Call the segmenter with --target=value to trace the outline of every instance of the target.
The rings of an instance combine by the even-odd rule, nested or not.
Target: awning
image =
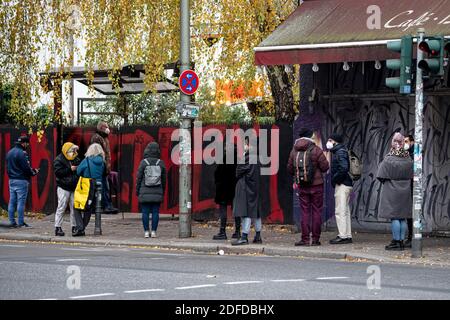
[[[306,1],[301,5],[270,35],[255,49],[255,64],[263,65],[302,64],[384,60],[399,57],[386,49],[386,41],[399,39],[405,35],[417,35],[417,28],[424,28],[426,35],[439,35],[450,36],[450,1],[444,0],[410,1],[406,0],[314,0]],[[376,21],[374,14],[379,7],[381,15],[380,29],[370,29]]]
[[[145,69],[142,64],[124,66],[118,73],[119,81],[119,88],[115,89],[111,80],[108,76],[111,72],[111,70],[107,70],[96,67],[93,68],[93,72],[92,85],[95,90],[104,95],[116,95],[118,90],[121,94],[139,94],[145,91],[145,86],[144,79]],[[84,67],[73,67],[66,70],[62,70],[58,68],[52,69],[48,72],[44,73],[40,73],[41,77],[47,76],[51,79],[53,78],[64,77],[70,74],[71,79],[75,80],[87,86],[89,85],[88,69]],[[178,91],[179,89],[177,84],[168,78],[161,77],[159,82],[152,83],[156,92],[162,93]],[[164,69],[170,69],[168,64]]]

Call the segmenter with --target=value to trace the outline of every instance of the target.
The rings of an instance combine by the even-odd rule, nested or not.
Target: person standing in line
[[[8,214],[11,228],[24,227],[32,227],[24,221],[24,213],[28,192],[31,177],[37,175],[39,172],[39,168],[35,169],[31,167],[27,151],[29,144],[29,137],[25,135],[21,135],[18,139],[15,145],[7,154],[6,158],[7,172],[9,179],[9,195],[10,195],[8,207]],[[18,223],[16,223],[15,214],[16,208],[18,215]]]
[[[100,144],[94,143],[89,146],[87,152],[85,153],[85,157],[77,168],[77,175],[82,177],[95,179],[96,183],[101,183],[103,189],[103,178],[106,173],[105,156],[103,149]],[[95,205],[96,201],[94,197],[93,205],[86,211],[74,210],[74,215],[76,224],[76,228],[71,236],[85,236],[85,229],[90,221],[91,215],[95,210]]]
[[[232,243],[232,245],[244,245],[249,244],[248,237],[253,219],[256,233],[253,243],[258,244],[262,243],[261,233],[262,229],[262,219],[260,215],[259,200],[260,167],[257,158],[257,142],[256,145],[251,144],[248,137],[245,137],[244,148],[243,163],[238,163],[236,170],[236,177],[237,181],[235,191],[235,195],[233,203],[233,211],[234,217],[241,217],[242,225],[242,233],[240,238]]]
[[[63,215],[68,205],[69,205],[71,225],[73,234],[75,231],[76,225],[74,215],[74,192],[76,188],[78,180],[78,176],[76,172],[77,167],[80,163],[80,159],[78,157],[78,153],[79,147],[71,142],[66,142],[62,148],[62,152],[54,159],[54,171],[56,179],[58,204],[55,215],[55,236],[64,236],[65,234],[62,229]]]
[[[405,138],[405,150],[407,150],[412,161],[414,161],[414,142],[415,144],[414,137],[411,135],[407,135]],[[412,246],[413,225],[413,219],[408,217],[407,221],[408,231],[408,235],[407,239],[404,244],[405,249],[406,248],[411,248]],[[413,189],[414,187],[413,182],[413,178],[411,181],[411,194],[413,197]]]
[[[385,246],[385,250],[404,250],[404,242],[407,226],[406,218],[411,217],[412,207],[411,184],[411,180],[413,176],[413,164],[408,152],[404,148],[404,136],[397,132],[392,139],[391,149],[379,166],[376,177],[382,183],[378,213],[378,217],[391,220],[393,239],[389,245]]]
[[[237,181],[236,178],[237,151],[233,143],[232,144],[224,145],[223,158],[223,163],[217,165],[214,175],[215,179],[216,194],[215,195],[215,203],[219,205],[220,221],[220,229],[218,234],[213,236],[213,240],[227,240],[226,230],[227,222],[227,206],[232,205],[235,194],[235,189]],[[240,238],[241,218],[239,217],[235,217],[235,232],[232,236],[232,238],[236,239]],[[233,163],[226,163],[226,154],[233,152]]]
[[[159,212],[161,203],[164,201],[164,196],[166,181],[166,168],[164,163],[160,158],[160,149],[158,143],[152,142],[147,145],[144,151],[144,158],[141,162],[138,169],[136,184],[136,191],[142,211],[142,219],[144,230],[144,238],[156,238],[159,219]],[[149,216],[152,212],[152,218],[151,235],[149,231]]]
[[[299,133],[299,137],[295,142],[289,157],[287,168],[289,173],[295,177],[299,192],[301,212],[301,227],[302,231],[301,240],[295,243],[295,246],[317,246],[321,245],[320,241],[322,220],[321,216],[323,207],[324,195],[324,183],[323,174],[327,172],[329,168],[329,163],[324,154],[321,148],[318,147],[313,139],[314,132],[309,129],[300,129]],[[310,236],[312,230],[312,243]],[[312,220],[312,225],[309,221]]]
[[[343,136],[334,132],[329,138],[326,146],[332,152],[331,171],[331,181],[332,185],[335,190],[335,214],[336,222],[339,234],[335,239],[330,240],[330,244],[345,244],[352,243],[351,222],[351,215],[349,203],[349,198],[352,190],[353,182],[349,174],[350,164],[347,148],[343,142]]]
[[[106,174],[103,178],[102,185],[103,185],[102,194],[102,202],[105,212],[114,214],[118,213],[118,209],[113,207],[109,192],[110,188],[107,178],[111,171],[111,154],[109,138],[110,130],[109,125],[103,121],[99,121],[97,125],[97,129],[95,133],[90,140],[90,144],[96,143],[102,146],[105,156]]]

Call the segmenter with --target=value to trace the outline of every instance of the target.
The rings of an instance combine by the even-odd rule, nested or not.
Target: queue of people
[[[313,130],[301,129],[290,153],[287,168],[289,173],[293,176],[295,193],[299,198],[301,213],[301,238],[294,246],[320,246],[320,242],[324,193],[324,175],[329,172],[334,191],[335,205],[335,215],[338,235],[328,243],[333,245],[353,243],[351,227],[351,215],[349,201],[354,182],[359,177],[355,177],[354,158],[344,142],[343,135],[332,133],[327,140],[326,147],[330,153],[325,152],[316,144]],[[231,206],[235,224],[232,245],[244,245],[249,243],[248,239],[252,222],[255,228],[253,243],[261,244],[262,221],[259,190],[260,168],[258,161],[251,161],[252,155],[256,160],[257,144],[251,144],[247,136],[244,141],[243,154],[239,157],[235,144],[225,144],[223,152],[223,163],[217,165],[214,176],[216,189],[215,201],[218,206],[220,219],[220,228],[218,234],[214,235],[213,240],[226,240],[227,208]],[[56,179],[58,204],[55,215],[55,236],[65,236],[62,226],[64,213],[69,207],[72,236],[84,236],[86,228],[95,209],[93,204],[87,210],[74,209],[74,195],[80,177],[92,179],[101,185],[102,189],[103,208],[105,212],[116,211],[111,202],[107,177],[111,170],[111,154],[108,136],[110,132],[108,124],[101,121],[81,162],[78,155],[79,146],[67,141],[63,146],[60,154],[54,159],[54,170]],[[398,132],[393,135],[390,151],[380,164],[376,176],[381,183],[380,205],[378,217],[391,220],[393,240],[384,249],[389,250],[403,250],[411,246],[412,228],[412,191],[414,138],[410,135],[405,137]],[[136,191],[142,214],[142,222],[145,238],[155,238],[158,226],[160,206],[164,199],[167,176],[165,163],[160,158],[160,149],[158,143],[152,142],[146,146],[136,177]],[[30,178],[39,172],[39,168],[32,168],[26,151],[29,145],[29,137],[21,136],[6,157],[10,196],[8,212],[11,227],[30,227],[24,220],[24,209],[28,192]],[[232,163],[226,161],[230,152],[235,156]],[[15,220],[16,210],[18,214],[18,224]],[[150,213],[152,222],[150,227]]]

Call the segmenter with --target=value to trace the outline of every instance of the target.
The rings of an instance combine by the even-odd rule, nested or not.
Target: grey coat
[[[386,219],[403,219],[410,218],[412,211],[411,180],[413,177],[413,163],[411,159],[392,155],[387,155],[378,168],[377,177],[382,183],[380,198],[380,202],[378,210],[378,217]]]
[[[138,197],[140,203],[161,203],[164,199],[164,195],[166,180],[166,170],[164,162],[160,159],[159,164],[161,168],[161,185],[149,187],[145,185],[144,173],[146,165],[145,158],[151,165],[155,165],[158,160],[160,156],[160,151],[159,146],[156,142],[152,142],[147,145],[144,152],[144,158],[139,165],[136,184],[136,194]]]
[[[235,189],[235,195],[233,203],[233,213],[235,217],[243,217],[258,218],[260,217],[259,202],[259,187],[260,169],[259,164],[249,164],[249,155],[247,151],[245,155],[245,164],[238,164],[236,168],[236,177],[238,180]]]

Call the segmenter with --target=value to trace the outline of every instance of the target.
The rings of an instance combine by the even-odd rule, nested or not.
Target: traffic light
[[[400,94],[411,94],[412,74],[412,60],[413,40],[412,36],[404,36],[401,40],[393,41],[389,41],[387,44],[387,48],[392,51],[399,52],[401,55],[400,59],[391,59],[386,61],[386,68],[393,70],[400,70],[400,77],[396,77],[386,78],[386,86],[395,89],[399,89]]]
[[[435,77],[440,77],[444,76],[445,52],[449,48],[443,36],[438,37],[427,37],[422,41],[418,45],[420,50],[425,51],[426,57],[418,62],[418,67],[424,71],[428,73],[429,76]]]
[[[448,88],[450,87],[450,66],[449,62],[450,58],[450,40],[445,40],[444,53],[444,86]]]

